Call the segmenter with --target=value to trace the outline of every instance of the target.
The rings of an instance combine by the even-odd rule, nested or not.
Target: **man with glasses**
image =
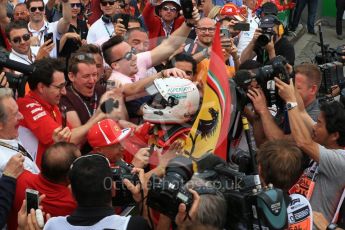
[[[50,23],[45,20],[44,8],[44,4],[43,0],[28,0],[26,3],[30,13],[30,20],[28,26],[29,32],[32,33],[34,46],[32,48],[33,53],[36,54],[40,46],[44,44],[44,35],[49,33],[53,33],[53,42],[60,39],[62,35],[68,31],[70,25],[71,19],[71,7],[68,0],[62,1],[63,11],[63,17],[59,21]],[[53,49],[50,53],[50,57],[57,57],[57,50],[55,45]]]
[[[142,14],[144,21],[149,33],[149,37],[151,42],[150,49],[151,49],[157,46],[157,39],[161,37],[166,37],[170,35],[181,26],[185,19],[181,16],[179,16],[179,12],[181,9],[180,0],[163,0],[158,6],[156,0],[147,1],[144,9]]]
[[[27,24],[23,21],[19,21],[15,22],[8,24],[5,31],[8,38],[10,42],[12,49],[8,59],[10,59],[27,65],[31,65],[35,61],[43,58],[49,56],[49,52],[53,49],[54,45],[53,43],[48,44],[48,42],[43,44],[38,50],[37,57],[32,51],[30,45],[30,40],[31,36],[27,28]]]
[[[103,44],[102,49],[104,58],[106,62],[113,70],[113,72],[108,81],[110,88],[119,87],[141,80],[145,80],[147,85],[151,83],[151,81],[147,79],[154,76],[147,77],[147,70],[153,66],[155,66],[168,59],[185,41],[193,26],[200,18],[198,11],[195,7],[193,13],[193,18],[187,20],[170,36],[159,45],[150,51],[140,53],[136,55],[136,50],[123,40],[122,36],[115,36]],[[164,74],[165,71],[161,71],[158,75]],[[168,71],[166,76],[170,75]],[[184,71],[182,76],[185,76]]]
[[[197,36],[196,41],[188,45],[186,45],[185,49],[186,53],[193,55],[197,53],[201,52],[205,49],[211,46],[212,44],[213,39],[215,30],[215,21],[209,18],[201,18],[197,24],[196,30],[196,34]]]
[[[89,29],[88,35],[87,38],[87,42],[88,44],[95,43],[100,40],[106,38],[108,39],[112,37],[114,33],[114,29],[116,22],[114,17],[115,15],[120,13],[124,13],[124,8],[125,6],[123,1],[119,0],[104,0],[100,1],[100,6],[103,13],[103,15],[94,23],[92,25]]]
[[[61,61],[50,58],[46,58],[35,62],[35,70],[33,74],[29,76],[28,81],[31,91],[24,97],[17,100],[20,112],[24,115],[24,119],[21,121],[19,130],[20,134],[20,138],[29,152],[37,153],[36,162],[39,167],[41,166],[42,154],[49,146],[55,142],[62,141],[68,141],[78,145],[84,142],[88,130],[96,122],[104,118],[105,114],[98,109],[88,121],[87,123],[77,128],[70,130],[69,127],[70,126],[67,122],[67,127],[62,127],[63,119],[58,105],[62,96],[66,94],[66,81],[64,75],[65,65]]]

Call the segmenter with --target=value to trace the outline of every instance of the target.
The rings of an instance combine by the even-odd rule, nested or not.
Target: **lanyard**
[[[31,61],[27,61],[30,60],[28,55],[28,60],[20,56],[13,52],[11,53],[24,61],[30,65],[34,63]]]
[[[98,94],[94,93],[94,102],[92,114],[88,106],[85,102],[80,96],[77,92],[76,93],[73,87],[71,87],[72,92],[75,94],[84,105],[87,111],[90,118],[92,117],[92,115],[96,112],[97,106],[96,101],[97,103],[97,95]]]
[[[24,147],[22,147],[19,143],[17,148],[8,144],[4,142],[0,141],[0,146],[2,146],[9,149],[13,150],[20,153],[24,156],[29,158],[32,162],[33,160],[33,159],[31,155],[26,151]]]
[[[104,22],[104,26],[106,30],[106,31],[111,39],[111,35],[105,23]]]

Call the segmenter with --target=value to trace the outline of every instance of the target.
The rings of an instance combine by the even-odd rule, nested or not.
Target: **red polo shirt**
[[[24,146],[32,155],[36,155],[36,163],[39,168],[41,168],[41,161],[43,152],[51,145],[54,143],[52,137],[54,130],[60,126],[61,126],[62,122],[61,114],[59,110],[58,106],[49,104],[49,103],[42,99],[39,95],[32,91],[30,91],[26,96],[17,100],[19,111],[23,114],[24,118],[20,123],[21,128],[20,131],[20,139]]]
[[[57,216],[63,216],[70,215],[74,210],[77,206],[72,194],[71,190],[66,185],[53,183],[44,178],[41,174],[33,174],[30,172],[25,170],[17,179],[17,181],[15,197],[11,211],[8,221],[8,229],[17,229],[17,214],[21,207],[22,203],[25,198],[25,189],[30,188],[39,191],[39,194],[45,194],[46,196],[41,203],[44,212],[51,214],[52,217]]]

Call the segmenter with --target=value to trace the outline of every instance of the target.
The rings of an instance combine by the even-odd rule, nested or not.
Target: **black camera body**
[[[137,174],[132,174],[131,172],[133,168],[131,165],[123,161],[118,161],[115,166],[112,170],[112,178],[115,183],[116,190],[116,194],[112,201],[113,206],[119,206],[135,204],[135,202],[132,196],[132,194],[128,189],[123,183],[123,179],[128,179],[131,183],[135,185],[139,183],[139,178]]]
[[[191,206],[193,202],[193,197],[191,193],[183,186],[192,177],[193,173],[192,161],[188,158],[180,156],[175,158],[171,160],[166,168],[166,174],[162,179],[155,175],[152,175],[149,182],[149,189],[147,201],[148,206],[168,216],[173,220],[178,212],[178,208],[181,203],[185,204],[188,211]]]
[[[288,197],[284,195],[282,190],[275,188],[271,185],[263,189],[259,186],[256,185],[257,175],[247,175],[237,171],[224,163],[216,166],[211,170],[207,170],[198,174],[198,177],[213,183],[214,187],[223,194],[226,200],[228,209],[226,229],[247,229],[251,230],[258,229],[286,229],[288,224],[287,215],[287,211]]]
[[[256,42],[258,46],[263,47],[267,45],[271,40],[273,35],[276,35],[276,33],[274,30],[274,26],[280,21],[275,16],[271,15],[267,15],[263,17],[262,17],[260,21],[259,27],[261,29],[262,33],[257,39],[257,42]]]

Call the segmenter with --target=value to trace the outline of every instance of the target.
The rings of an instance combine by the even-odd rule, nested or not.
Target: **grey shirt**
[[[320,113],[320,108],[318,100],[317,99],[313,101],[310,105],[306,107],[306,111],[309,115],[314,121],[317,121],[317,119]]]
[[[313,193],[310,201],[313,211],[317,211],[322,213],[329,222],[331,221],[338,205],[342,192],[345,186],[345,150],[341,149],[327,149],[323,146],[319,145],[320,158],[319,163],[318,173]]]

